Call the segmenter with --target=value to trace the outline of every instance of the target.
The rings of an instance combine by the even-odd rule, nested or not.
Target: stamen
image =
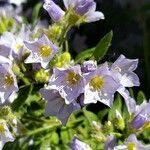
[[[104,80],[101,76],[95,75],[91,80],[89,84],[90,84],[90,88],[91,86],[94,91],[102,89],[104,85]]]
[[[48,46],[44,45],[43,44],[40,48],[40,52],[39,52],[41,57],[45,57],[43,58],[48,57],[50,56],[52,52],[52,48]]]
[[[129,143],[128,144],[127,149],[130,150],[136,150],[136,144],[132,142],[131,142]]]
[[[80,79],[80,75],[75,73],[76,72],[69,72],[67,75],[66,79],[68,84],[72,85],[76,85],[79,81]]]
[[[18,52],[23,46],[21,43],[17,43],[15,46],[15,48],[17,51]]]
[[[14,83],[14,79],[13,79],[12,75],[8,74],[6,76],[5,74],[4,80],[4,84],[6,87],[10,86]]]

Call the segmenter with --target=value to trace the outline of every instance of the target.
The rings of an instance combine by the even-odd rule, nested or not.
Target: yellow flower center
[[[39,51],[40,55],[40,56],[45,57],[49,57],[50,56],[52,52],[52,48],[48,46],[44,45],[43,44],[40,48],[40,53]]]
[[[4,126],[2,125],[4,124],[0,124],[0,134],[3,134],[5,130]]]
[[[135,143],[129,142],[131,143],[128,143],[127,149],[130,150],[136,150],[136,147]]]
[[[15,46],[17,53],[23,46],[21,43],[17,43]]]
[[[90,84],[90,88],[91,86],[94,91],[102,89],[104,85],[104,79],[100,76],[96,75],[91,79]]]
[[[70,72],[68,73],[66,79],[68,84],[69,83],[71,85],[75,85],[79,82],[80,78],[80,75],[75,73],[76,72]]]
[[[9,75],[5,75],[4,80],[5,86],[10,86],[14,83],[14,79],[13,79],[12,75],[8,74]]]

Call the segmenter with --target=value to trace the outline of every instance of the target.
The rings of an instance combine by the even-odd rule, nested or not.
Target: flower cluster
[[[139,80],[137,76],[133,71],[134,71],[137,65],[138,60],[134,60],[128,59],[122,55],[109,67],[107,62],[98,66],[97,65],[96,61],[92,61],[92,60],[84,62],[82,65],[69,66],[66,68],[53,68],[53,73],[50,77],[48,87],[49,93],[47,89],[42,89],[41,93],[44,98],[48,100],[49,107],[46,108],[47,115],[64,115],[64,111],[70,106],[72,109],[72,111],[66,111],[66,113],[70,112],[70,115],[76,108],[80,109],[79,108],[91,103],[97,103],[98,101],[112,108],[114,99],[114,94],[118,91],[124,97],[129,111],[135,106],[129,104],[131,98],[126,89],[125,91],[125,87],[139,86]],[[54,109],[53,103],[54,99],[52,95],[59,98],[59,102],[61,99],[63,102],[59,104],[57,101],[57,111],[56,113],[50,111]],[[125,79],[127,82],[123,83]],[[63,122],[65,121],[62,119],[60,120]],[[136,102],[132,99],[133,102]]]
[[[78,26],[83,23],[87,23],[97,21],[104,18],[103,12],[96,11],[96,3],[92,0],[63,0],[65,8],[65,10],[63,10],[51,0],[44,0],[43,7],[52,19],[53,23],[48,29],[42,26],[42,30],[39,24],[34,28],[28,27],[22,22],[19,22],[18,27],[15,27],[9,31],[3,31],[0,37],[0,110],[0,116],[3,109],[9,108],[5,105],[9,105],[13,108],[16,103],[11,103],[17,101],[20,94],[20,90],[24,87],[31,85],[33,86],[37,84],[39,87],[37,96],[47,101],[41,101],[46,104],[45,111],[45,117],[54,116],[58,118],[64,126],[66,125],[71,114],[77,110],[81,110],[89,104],[100,102],[112,109],[114,102],[115,94],[118,93],[124,98],[126,106],[130,116],[130,120],[128,122],[128,127],[131,133],[142,130],[150,126],[150,102],[144,102],[140,105],[137,105],[135,100],[131,96],[127,88],[129,88],[140,85],[139,79],[135,72],[134,72],[138,64],[138,59],[129,59],[122,55],[121,54],[115,62],[105,62],[100,64],[93,55],[86,61],[84,60],[79,63],[72,59],[68,44],[67,35],[68,31],[74,26]],[[126,149],[130,150],[141,149],[150,149],[138,141],[135,134],[131,134],[122,145],[118,146],[115,137],[111,135],[104,137],[103,141],[105,141],[105,149],[108,150],[115,149],[113,150]],[[10,110],[0,121],[0,150],[7,141],[14,141],[14,131],[10,132],[15,125],[15,133],[17,124],[16,119],[12,112]],[[91,150],[91,147],[75,137],[73,141],[68,146],[73,150]],[[122,131],[125,127],[124,119],[117,109],[115,112],[117,123],[117,128]],[[102,131],[99,135],[100,126],[95,121],[94,125],[97,131],[96,136],[102,135]],[[108,121],[105,127],[111,130],[111,122]],[[22,104],[18,106],[24,105],[24,100]],[[26,105],[28,106],[30,102]]]

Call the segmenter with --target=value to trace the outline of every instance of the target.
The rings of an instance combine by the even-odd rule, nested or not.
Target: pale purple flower
[[[119,80],[121,85],[125,87],[128,87],[139,86],[140,84],[138,76],[133,72],[137,67],[138,63],[138,59],[127,59],[124,55],[120,55],[120,57],[112,64],[111,69],[111,70],[116,76]]]
[[[83,16],[85,17],[86,22],[92,22],[97,21],[101,19],[104,19],[104,16],[102,12],[96,11],[96,3],[92,0],[63,0],[64,2],[64,4],[66,8],[66,9],[70,10],[68,9],[73,9],[76,15]]]
[[[76,137],[75,136],[72,142],[68,144],[71,149],[72,150],[92,150],[90,146],[87,144],[81,141]]]
[[[84,102],[85,104],[92,103],[97,103],[95,102],[99,101],[110,107],[112,106],[114,98],[114,94],[119,87],[119,85],[117,81],[112,77],[112,75],[109,70],[107,63],[105,63],[99,67],[94,71],[84,75],[85,80],[86,80],[85,84],[84,95]]]
[[[45,89],[44,88],[40,90],[40,92],[42,96],[46,101],[47,99],[47,102],[45,110],[45,116],[54,116],[58,117],[58,120],[59,118],[64,126],[66,124],[68,119],[72,113],[76,110],[80,109],[80,105],[75,101],[71,102],[73,103],[67,104],[66,104],[64,99],[61,96],[58,91],[55,90]]]
[[[83,62],[82,69],[83,74],[84,73],[88,73],[96,70],[97,68],[97,62],[92,60],[87,61]]]
[[[150,146],[146,145],[148,146],[142,144],[139,140],[138,142],[138,139],[137,139],[135,134],[131,134],[126,140],[124,143],[124,145],[115,146],[113,150],[131,150],[129,149],[138,150],[150,150]]]
[[[145,125],[147,124],[145,123],[150,123],[150,102],[148,103],[145,102],[143,103],[139,106],[136,107],[136,112],[135,110],[133,119],[130,124],[132,128],[137,130],[144,126]]]
[[[16,20],[18,24],[19,23],[22,23],[22,17],[20,15],[22,9],[20,9],[21,7],[14,8],[12,5],[6,4],[8,5],[0,5],[0,17],[12,18]],[[13,28],[15,28],[14,25]]]
[[[125,102],[127,106],[129,113],[132,114],[134,112],[136,104],[135,100],[132,98],[131,97],[128,91],[124,88],[127,87],[139,86],[140,84],[138,76],[133,72],[137,67],[138,63],[138,59],[127,59],[124,55],[120,55],[120,57],[112,64],[111,69],[110,69],[113,74],[114,74],[115,78],[119,81],[120,85],[120,86],[117,91],[122,95],[125,100]]]
[[[64,17],[65,13],[62,9],[51,0],[47,0],[43,1],[45,2],[43,6],[43,8],[47,11],[49,15],[52,19],[52,20],[56,22],[59,21]]]
[[[0,121],[0,149],[2,149],[5,144],[5,143],[9,142],[13,142],[14,140],[14,138],[8,128],[6,123],[4,121]]]
[[[51,42],[45,34],[43,34],[38,40],[31,42],[24,42],[26,47],[30,50],[31,53],[30,54],[26,60],[25,59],[25,63],[41,63],[41,66],[44,68],[46,68],[48,65],[50,61],[58,51],[59,49],[58,47]]]
[[[117,142],[115,137],[112,135],[111,135],[107,137],[104,147],[104,150],[113,150],[113,149],[116,145]]]
[[[0,104],[3,104],[9,97],[13,92],[17,92],[18,91],[18,87],[16,77],[13,72],[12,73],[11,66],[8,64],[0,64],[0,75],[1,73],[0,78]]]
[[[7,32],[3,33],[3,34],[0,39],[0,45],[2,48],[3,50],[5,46],[5,48],[8,52],[9,50],[9,55],[7,57],[9,56],[10,60],[19,61],[25,53],[26,48],[25,47],[23,42],[25,41],[23,40],[28,41],[29,39],[30,31],[24,26],[26,25],[22,25],[22,27],[20,31],[18,31],[20,32],[16,34],[9,32]]]
[[[60,94],[65,100],[66,104],[68,104],[77,99],[78,96],[82,93],[83,93],[84,84],[84,80],[81,74],[81,69],[79,65],[75,66],[71,66],[66,69],[56,69],[56,67],[53,71],[53,74],[49,81],[49,84],[52,89],[54,89],[58,90]]]

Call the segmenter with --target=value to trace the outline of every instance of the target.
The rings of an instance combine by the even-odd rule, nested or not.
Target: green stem
[[[31,83],[28,78],[25,77],[23,73],[21,73],[17,76],[24,82],[25,85],[30,85]]]
[[[22,135],[23,136],[30,136],[38,134],[48,130],[55,130],[53,129],[61,126],[60,124],[56,124],[55,126],[48,126],[39,128],[32,131],[28,132],[27,133]]]
[[[68,52],[69,52],[68,41],[66,39],[65,44],[65,51]]]
[[[70,27],[70,25],[66,25],[64,28],[63,30],[62,28],[62,32],[60,36],[59,46],[61,46],[64,42],[66,40],[67,32],[69,31]]]

